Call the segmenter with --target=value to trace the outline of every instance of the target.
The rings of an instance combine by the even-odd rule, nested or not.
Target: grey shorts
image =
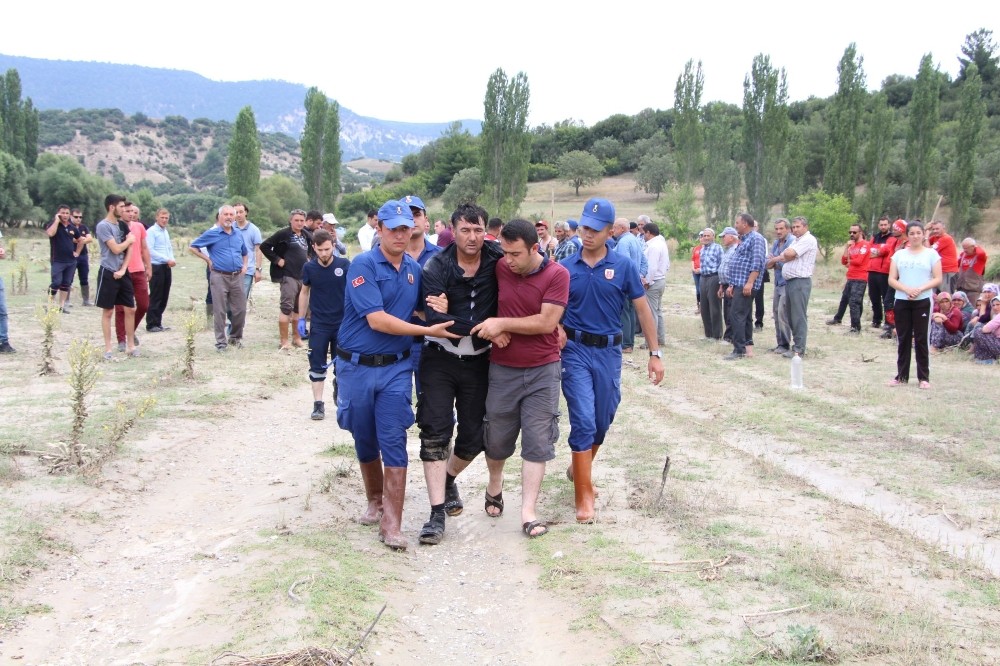
[[[486,420],[485,455],[493,460],[505,460],[513,455],[519,433],[521,440],[521,457],[528,462],[546,462],[555,458],[555,443],[559,436],[558,428],[561,368],[561,363],[557,361],[546,365],[530,368],[514,368],[491,363],[489,371],[489,389],[486,402]]]
[[[280,282],[280,299],[279,303],[281,314],[288,315],[298,310],[298,300],[302,285],[302,281],[288,276],[283,276]]]

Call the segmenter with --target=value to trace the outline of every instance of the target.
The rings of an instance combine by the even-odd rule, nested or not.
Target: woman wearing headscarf
[[[924,228],[919,222],[911,222],[906,226],[907,246],[893,255],[890,266],[889,286],[896,290],[894,308],[898,347],[897,356],[897,374],[889,383],[890,387],[908,383],[911,360],[911,351],[915,352],[919,389],[929,389],[929,346],[928,341],[932,308],[931,299],[934,290],[942,281],[941,258],[934,249],[924,246]]]
[[[1000,296],[994,296],[989,303],[992,316],[991,320],[979,328],[976,332],[973,339],[973,354],[978,364],[994,364],[1000,357]]]

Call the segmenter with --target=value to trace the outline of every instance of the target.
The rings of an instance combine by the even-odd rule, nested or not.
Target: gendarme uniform
[[[567,335],[567,343],[562,354],[562,387],[567,403],[571,428],[569,443],[573,451],[586,451],[603,442],[621,399],[620,379],[622,363],[620,315],[626,301],[631,301],[645,294],[636,264],[627,256],[608,251],[592,268],[583,259],[582,253],[578,253],[560,262],[570,273],[569,299],[562,323]],[[579,224],[601,229],[607,224],[601,219],[587,217],[587,213],[598,201],[599,213],[612,224],[614,219],[614,207],[604,199],[590,201]]]

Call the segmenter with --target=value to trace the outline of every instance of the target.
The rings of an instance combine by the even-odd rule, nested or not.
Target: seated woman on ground
[[[974,311],[965,328],[965,334],[960,344],[960,349],[968,349],[971,344],[976,333],[984,324],[989,322],[993,315],[990,306],[990,301],[995,297],[1000,296],[1000,287],[993,283],[986,283],[981,294],[976,302]]]
[[[968,298],[964,291],[955,291],[952,295],[952,302],[954,307],[962,312],[962,330],[964,331],[975,311],[974,307],[968,300]]]
[[[994,364],[1000,357],[1000,297],[995,296],[991,299],[990,304],[992,319],[985,324],[980,326],[973,336],[973,354],[977,364]]]
[[[950,294],[946,292],[940,292],[935,298],[935,306],[931,316],[930,345],[932,352],[939,352],[945,348],[958,345],[961,341],[964,331],[962,324],[962,311],[955,306]]]

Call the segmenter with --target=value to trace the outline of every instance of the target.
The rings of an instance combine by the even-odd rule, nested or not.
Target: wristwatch
[[[662,350],[656,350],[654,351],[649,351],[650,357],[657,357],[662,359]]]

